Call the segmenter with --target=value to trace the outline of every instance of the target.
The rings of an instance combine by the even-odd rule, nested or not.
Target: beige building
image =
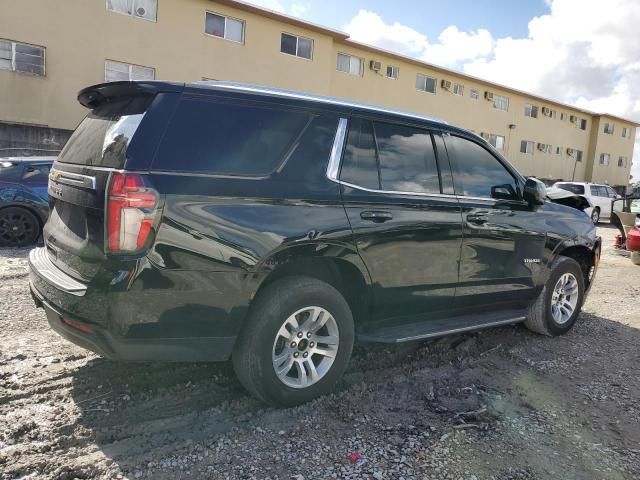
[[[1,0],[0,5],[0,156],[25,145],[57,149],[86,112],[74,99],[81,88],[107,80],[152,79],[186,82],[204,79],[215,79],[254,83],[352,99],[407,110],[439,118],[475,131],[493,143],[524,174],[546,179],[584,180],[619,185],[628,185],[637,123],[610,115],[594,113],[351,41],[344,33],[231,0]]]

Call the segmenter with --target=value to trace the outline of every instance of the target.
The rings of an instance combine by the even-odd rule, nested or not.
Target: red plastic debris
[[[366,461],[362,455],[361,453],[356,451],[357,452],[353,452],[348,455],[348,458],[353,464],[360,465],[364,464]]]

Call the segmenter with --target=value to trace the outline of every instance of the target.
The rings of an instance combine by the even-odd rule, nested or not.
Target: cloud
[[[504,37],[495,39],[487,29],[466,32],[453,25],[444,29],[435,41],[431,41],[421,32],[399,23],[387,23],[375,12],[361,9],[344,28],[353,39],[460,71],[492,81],[535,93],[590,110],[605,112],[640,121],[640,43],[637,31],[640,24],[640,0],[546,0],[549,10],[548,14],[532,18],[528,25],[528,36],[522,38]],[[637,138],[632,173],[636,180],[640,180],[640,133]]]
[[[295,17],[303,18],[307,15],[308,7],[305,3],[297,2],[293,2],[288,8],[281,0],[251,0],[250,3],[254,5],[281,13],[291,15]]]

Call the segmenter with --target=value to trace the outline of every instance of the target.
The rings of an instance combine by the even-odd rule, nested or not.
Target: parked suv
[[[544,184],[534,179],[525,179],[482,139],[468,131],[416,115],[300,93],[227,83],[174,84],[161,82],[99,84],[79,92],[79,102],[91,111],[70,139],[51,171],[49,187],[51,215],[44,229],[45,246],[29,253],[31,290],[37,304],[44,307],[51,327],[69,340],[112,359],[154,361],[222,361],[230,358],[243,385],[258,398],[277,405],[297,405],[329,391],[345,370],[355,342],[402,342],[520,322],[538,333],[557,336],[569,330],[575,322],[597,267],[601,243],[589,218],[580,211],[546,201]]]
[[[6,157],[0,159],[0,247],[12,246],[19,247],[34,244],[41,234],[42,227],[46,221],[48,213],[47,189],[49,170],[54,161],[55,157],[40,157],[18,158]]]
[[[613,200],[621,198],[613,188],[608,185],[579,182],[556,182],[553,186],[581,195],[588,199],[593,206],[585,211],[591,218],[596,226],[602,218],[611,219],[611,208]]]

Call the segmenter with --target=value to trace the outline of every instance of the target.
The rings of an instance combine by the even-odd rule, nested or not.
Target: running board
[[[448,335],[478,330],[521,322],[526,319],[525,310],[511,310],[492,313],[465,315],[455,317],[426,321],[418,323],[406,324],[369,331],[358,334],[358,340],[362,342],[387,343],[397,343],[435,338]]]

